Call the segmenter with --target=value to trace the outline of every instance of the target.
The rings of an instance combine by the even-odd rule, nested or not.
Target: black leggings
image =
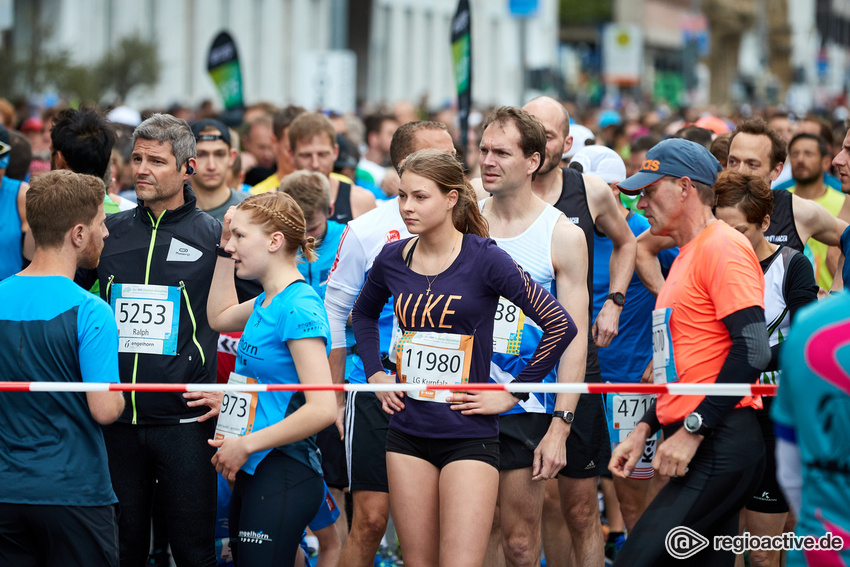
[[[684,477],[672,478],[644,512],[618,555],[614,565],[631,567],[692,566],[718,567],[734,565],[735,555],[730,551],[714,551],[713,544],[714,535],[738,535],[738,513],[749,499],[761,478],[764,465],[764,442],[754,411],[748,408],[732,410],[712,433],[702,441]],[[669,531],[678,526],[687,526],[709,540],[709,547],[685,561],[674,559],[665,549],[665,539]],[[665,438],[669,438],[678,428],[665,429]]]
[[[307,524],[315,517],[324,496],[324,485],[322,476],[306,465],[276,450],[272,450],[258,465],[253,475],[238,471],[231,499],[229,523],[231,549],[236,567],[293,566],[296,552]]]
[[[103,428],[108,454],[112,484],[119,501],[119,534],[121,567],[143,567],[148,557],[151,539],[151,516],[154,490],[161,493],[169,540],[175,562],[178,567],[216,567],[214,536],[216,504],[216,475],[211,459],[216,450],[206,442],[214,436],[215,420],[175,425],[133,425],[116,423]]]

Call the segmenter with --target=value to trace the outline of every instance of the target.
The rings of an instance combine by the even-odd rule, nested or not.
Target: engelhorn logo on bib
[[[202,254],[201,251],[182,242],[175,238],[172,238],[166,260],[172,262],[194,262],[201,258]]]

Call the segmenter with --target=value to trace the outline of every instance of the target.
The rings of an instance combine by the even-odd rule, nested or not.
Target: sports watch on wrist
[[[623,307],[625,302],[625,294],[618,292],[608,294],[607,298],[613,301],[617,306]]]
[[[571,424],[574,420],[574,413],[571,411],[554,411],[552,415],[552,419],[561,419],[567,424]]]
[[[217,244],[215,249],[216,253],[217,256],[225,258],[231,258],[232,254],[225,251],[225,249],[218,244]]]
[[[516,398],[520,401],[525,402],[529,400],[530,394],[529,392],[510,392],[512,396]],[[510,382],[512,384],[517,384],[521,383],[515,379]]]
[[[683,423],[684,429],[691,434],[701,435],[705,436],[709,434],[709,430],[704,424],[703,416],[695,411],[689,414],[685,419]]]

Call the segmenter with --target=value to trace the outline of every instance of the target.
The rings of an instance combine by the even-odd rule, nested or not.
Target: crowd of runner
[[[522,106],[473,111],[465,144],[452,109],[431,113],[405,102],[362,117],[260,103],[246,108],[240,124],[226,124],[208,106],[141,111],[125,107],[32,110],[0,104],[0,381],[210,384],[301,384],[320,388],[253,394],[227,391],[0,393],[0,565],[352,566],[651,566],[679,564],[686,552],[668,535],[685,526],[711,543],[688,556],[688,565],[850,565],[850,462],[845,425],[850,423],[850,318],[844,286],[850,279],[850,135],[841,110],[797,116],[784,111],[727,115],[660,108],[583,109],[542,96]],[[779,397],[657,394],[556,394],[464,390],[463,384],[482,383],[662,383],[779,385]],[[711,545],[720,536],[776,537],[795,530],[798,536],[834,536],[837,544],[799,549],[759,546],[733,551]],[[417,392],[332,392],[321,385],[421,383]],[[427,390],[427,384],[457,384],[457,392]]]

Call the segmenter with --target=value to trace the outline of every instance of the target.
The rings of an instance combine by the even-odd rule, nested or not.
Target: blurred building
[[[790,108],[801,112],[813,107],[827,107],[846,98],[850,65],[850,0],[599,0],[611,4],[610,20],[574,24],[566,14],[560,37],[568,55],[574,56],[577,49],[582,53],[581,61],[568,61],[569,74],[597,73],[609,93],[614,85],[621,92],[635,93],[636,89],[653,99],[697,105],[748,102],[763,105],[787,104]],[[623,43],[627,34],[635,38],[636,50],[640,51],[641,68],[636,86],[616,75],[611,79],[606,60],[606,31],[610,26],[621,27],[621,32],[615,36]]]
[[[705,93],[699,93],[700,77],[705,78],[706,73],[700,71],[700,57],[708,53],[708,22],[699,9],[699,3],[692,0],[614,0],[614,21],[619,24],[631,24],[640,29],[643,40],[643,69],[641,86],[644,92],[650,93],[655,100],[662,99],[672,104],[705,102]]]
[[[235,39],[241,62],[245,102],[266,101],[281,105],[293,102],[309,105],[317,91],[332,85],[351,85],[348,101],[375,105],[405,99],[415,102],[425,100],[432,109],[448,105],[456,99],[450,43],[450,26],[458,0],[157,0],[0,0],[0,4],[13,3],[13,19],[4,36],[22,54],[37,40],[45,52],[67,49],[77,64],[93,63],[125,37],[136,34],[157,41],[163,66],[160,83],[150,90],[135,90],[127,102],[136,108],[174,104],[194,105],[205,99],[220,100],[206,69],[207,54],[214,36],[226,29]],[[509,14],[508,0],[470,0],[472,21],[473,99],[477,106],[524,103],[524,70],[555,68],[558,54],[558,0],[538,0],[535,15],[522,21]],[[34,34],[32,27],[50,28],[50,33]]]

